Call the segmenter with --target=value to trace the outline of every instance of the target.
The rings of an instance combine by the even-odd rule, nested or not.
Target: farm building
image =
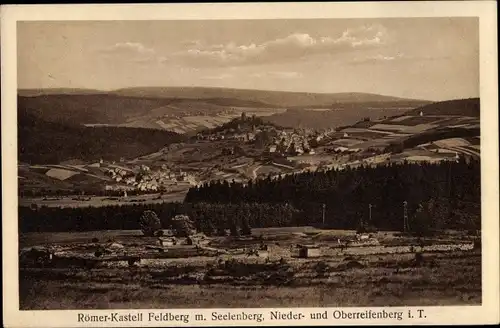
[[[370,236],[367,234],[357,234],[356,237],[357,240],[361,241],[370,239]]]
[[[177,244],[177,242],[176,238],[158,238],[158,242],[160,246],[173,246]]]
[[[298,257],[303,258],[321,257],[321,252],[319,246],[311,245],[299,245],[298,248]]]
[[[349,150],[349,148],[340,146],[333,149],[335,150],[333,151],[338,152],[344,152]]]

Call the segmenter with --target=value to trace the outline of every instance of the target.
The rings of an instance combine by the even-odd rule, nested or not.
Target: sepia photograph
[[[480,18],[476,16],[380,17],[204,19],[39,19],[15,21],[15,113],[17,121],[16,149],[17,195],[16,257],[18,310],[211,309],[212,320],[241,320],[266,321],[259,314],[245,313],[233,318],[215,309],[273,309],[266,320],[302,319],[286,308],[318,308],[318,320],[326,308],[383,307],[366,318],[401,320],[402,312],[394,312],[388,307],[484,306],[484,191],[484,103],[481,90]],[[183,315],[149,313],[149,321],[187,324]],[[333,319],[348,318],[334,310]],[[485,109],[498,113],[497,104]],[[83,311],[75,322],[85,322]]]

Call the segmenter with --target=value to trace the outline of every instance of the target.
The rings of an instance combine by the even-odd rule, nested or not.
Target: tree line
[[[18,197],[35,197],[52,198],[63,197],[65,198],[70,197],[76,200],[89,197],[109,197],[115,199],[123,197],[126,191],[127,196],[133,196],[157,194],[159,200],[163,194],[163,190],[142,190],[138,189],[122,190],[117,189],[115,190],[104,190],[100,185],[94,186],[84,186],[83,188],[77,187],[70,187],[58,189],[51,186],[31,188],[27,187],[19,188],[18,193]]]
[[[230,230],[232,234],[237,234],[241,230],[259,227],[274,227],[296,225],[302,224],[297,217],[298,211],[289,204],[249,203],[241,204],[186,203],[175,203],[141,204],[94,207],[86,207],[66,208],[41,206],[19,207],[19,218],[18,223],[20,232],[70,232],[104,230],[130,230],[141,229],[140,219],[145,211],[152,211],[158,216],[162,229],[168,229],[172,224],[172,219],[177,215],[187,215],[194,223],[196,230],[201,231],[209,235],[220,234],[226,230]]]

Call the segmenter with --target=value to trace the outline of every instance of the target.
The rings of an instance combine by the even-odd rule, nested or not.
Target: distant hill
[[[124,96],[143,97],[166,98],[208,99],[212,98],[233,99],[262,103],[275,107],[307,107],[330,106],[333,104],[344,103],[388,102],[397,102],[403,100],[408,101],[408,99],[382,95],[365,93],[318,93],[275,91],[225,88],[187,87],[144,87],[140,88],[129,88],[113,91],[110,93]],[[409,100],[414,101],[420,102],[417,100]]]
[[[459,153],[465,156],[480,157],[479,145],[480,129],[479,113],[480,109],[480,102],[478,98],[471,98],[437,102],[419,107],[381,120],[364,119],[349,125],[338,127],[338,131],[334,135],[331,145],[338,146],[345,146],[357,149],[377,149],[381,151],[396,154],[407,153],[399,157],[434,159],[445,157],[446,153],[450,154]]]
[[[164,99],[145,99],[104,94],[50,94],[44,95],[26,97],[18,96],[18,109],[26,111],[46,121],[55,122],[62,122],[76,124],[119,124],[127,122],[128,119],[147,114],[152,110],[156,108],[168,105],[171,101]]]
[[[112,94],[90,94],[53,94],[30,96],[18,96],[18,108],[29,112],[45,121],[85,125],[107,125],[127,127],[149,128],[167,130],[182,133],[213,127],[226,122],[232,118],[239,116],[242,111],[256,112],[262,115],[269,115],[275,113],[276,109],[265,107],[269,105],[254,101],[226,98],[192,99],[131,97]]]
[[[284,127],[298,127],[318,129],[336,128],[336,127],[354,124],[364,118],[376,119],[404,114],[410,108],[421,106],[423,102],[410,102],[402,101],[391,103],[384,102],[380,103],[365,103],[361,104],[351,103],[332,106],[335,109],[324,110],[290,109],[283,113],[275,114],[264,118],[265,121]]]
[[[332,110],[323,110],[319,111],[303,109],[290,109],[285,112],[266,117],[265,120],[277,125],[287,127],[295,127],[299,126],[318,129],[352,125],[364,118],[368,116],[371,120],[404,115],[419,115],[421,111],[425,115],[437,115],[456,116],[479,117],[480,113],[480,103],[479,98],[468,98],[430,103],[426,101],[403,100],[391,102],[366,102],[361,104],[353,103],[345,103],[331,106]]]
[[[461,99],[437,102],[420,107],[405,113],[411,115],[417,115],[421,112],[425,115],[454,115],[474,117],[480,117],[480,98],[470,98],[468,99]]]
[[[167,87],[169,88],[130,88],[106,92],[97,90],[71,89],[19,90],[18,101],[18,108],[26,111],[45,121],[67,124],[120,126],[169,130],[180,133],[186,133],[213,128],[227,122],[245,112],[249,115],[256,115],[260,117],[270,116],[268,121],[281,126],[330,127],[341,124],[350,124],[365,116],[394,115],[400,109],[416,108],[428,102],[422,101],[362,93],[340,93],[328,94],[292,92],[193,87],[183,88]],[[317,112],[316,109],[325,110],[334,110],[329,112]],[[304,109],[315,109],[308,112]]]
[[[49,88],[45,89],[18,89],[18,96],[28,97],[46,95],[76,95],[95,94],[99,94],[106,93],[106,91],[99,90],[95,89],[71,88]]]
[[[76,160],[93,161],[101,159],[118,161],[122,157],[128,159],[151,153],[171,143],[183,141],[184,137],[178,134],[168,131],[134,128],[106,127],[89,127],[45,121],[21,109],[18,113],[18,158],[19,162],[42,164],[50,163],[55,164],[69,160]]]

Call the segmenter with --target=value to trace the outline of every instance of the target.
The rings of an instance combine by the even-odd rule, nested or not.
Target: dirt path
[[[260,165],[256,167],[252,170],[252,178],[255,179],[257,178],[257,171],[263,166],[261,165]]]

